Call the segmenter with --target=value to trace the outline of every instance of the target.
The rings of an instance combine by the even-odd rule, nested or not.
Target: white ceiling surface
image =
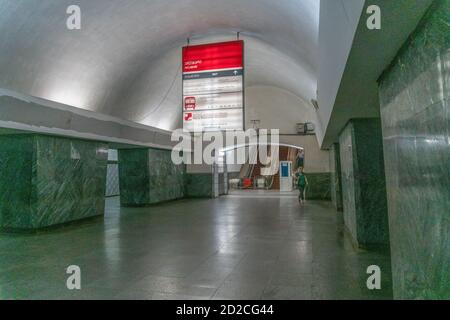
[[[89,110],[112,115],[163,129],[171,130],[180,126],[181,112],[181,47],[186,44],[186,38],[190,36],[192,44],[220,40],[235,40],[237,30],[245,41],[246,87],[262,85],[280,88],[306,101],[316,97],[318,53],[319,0],[81,0],[77,1],[69,0],[0,0],[0,87]],[[82,9],[82,30],[70,31],[66,28],[66,8],[76,2]],[[274,116],[278,109],[274,106]]]

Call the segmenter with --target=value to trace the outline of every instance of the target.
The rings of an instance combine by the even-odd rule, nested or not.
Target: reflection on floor
[[[287,192],[276,190],[251,189],[246,189],[248,190],[230,190],[228,195],[229,197],[250,198],[298,198],[298,190],[290,191],[292,192]]]
[[[116,197],[107,199],[107,213],[104,219],[99,219],[82,224],[31,235],[0,235],[0,299],[229,299],[392,299],[389,255],[385,253],[356,252],[342,233],[336,218],[336,213],[327,202],[307,202],[301,209],[295,197],[244,197],[234,194],[214,200],[183,200],[145,208],[120,208]],[[382,290],[371,290],[366,287],[367,267],[374,264],[380,266],[382,271]],[[81,267],[82,290],[69,291],[66,287],[68,265],[77,265]]]

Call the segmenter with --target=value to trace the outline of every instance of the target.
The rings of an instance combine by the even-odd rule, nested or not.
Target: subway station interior
[[[450,299],[450,0],[44,0],[0,0],[0,300],[446,300]],[[261,161],[260,147],[227,143],[214,154],[214,163],[174,162],[174,153],[190,159],[196,150],[179,152],[173,132],[197,126],[222,133],[252,129],[258,140],[266,128],[274,138],[265,145],[270,162]],[[240,149],[247,155],[243,163],[233,163]]]

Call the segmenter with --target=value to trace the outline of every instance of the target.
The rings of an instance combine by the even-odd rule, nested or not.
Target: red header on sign
[[[199,45],[183,47],[183,72],[198,72],[212,70],[238,68],[243,68],[243,41],[241,40],[236,41]]]

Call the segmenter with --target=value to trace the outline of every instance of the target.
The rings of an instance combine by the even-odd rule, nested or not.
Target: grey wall
[[[291,91],[277,87],[269,86],[252,86],[245,89],[245,112],[246,128],[252,128],[251,120],[255,119],[260,120],[260,128],[271,129],[279,129],[280,134],[297,134],[296,125],[298,123],[310,122],[315,123],[316,131],[320,137],[322,134],[322,129],[318,119],[318,114],[311,103],[300,96],[295,94]]]
[[[398,299],[450,299],[450,293],[450,160],[450,139],[449,135],[450,123],[450,29],[449,20],[450,0],[438,0],[416,31],[398,54],[394,62],[381,78],[380,89],[381,110],[387,183],[393,273],[394,297]]]

